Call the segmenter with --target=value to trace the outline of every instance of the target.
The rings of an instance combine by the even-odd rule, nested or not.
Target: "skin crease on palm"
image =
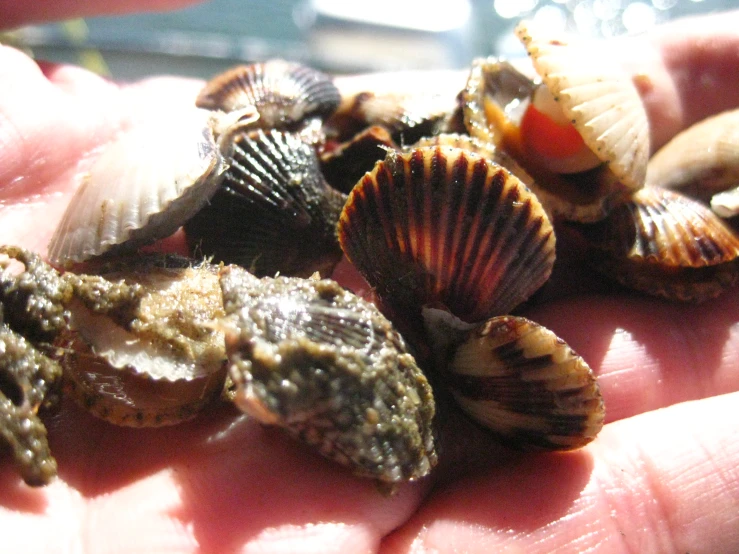
[[[379,494],[374,485],[327,461],[273,429],[263,427],[226,406],[210,410],[188,424],[154,430],[121,429],[93,418],[65,399],[58,413],[46,418],[51,446],[59,464],[59,478],[44,489],[27,488],[14,471],[7,451],[0,451],[0,551],[34,553],[267,552],[315,553],[538,552],[739,552],[739,290],[698,306],[683,306],[598,287],[574,296],[556,295],[525,314],[555,331],[583,356],[598,375],[607,407],[607,425],[594,443],[574,453],[521,455],[503,449],[460,418],[452,417],[445,427],[443,462],[432,478],[400,487],[392,498]],[[3,244],[17,244],[42,252],[83,170],[98,149],[118,132],[143,120],[150,111],[190,104],[202,83],[176,78],[155,78],[129,85],[116,85],[78,68],[38,64],[12,48],[0,47],[0,226]],[[617,50],[636,77],[653,124],[653,145],[658,146],[683,127],[709,114],[739,105],[739,12],[667,26],[646,38],[624,40]],[[48,3],[23,3],[0,0],[0,21],[9,25],[98,12],[94,1],[55,1],[53,12],[43,12]],[[151,6],[149,0],[105,3],[111,14]],[[156,8],[177,7],[187,2],[159,0]],[[180,249],[181,237],[173,237],[166,247]],[[356,81],[339,81],[344,87],[365,86]],[[381,87],[382,80],[372,76],[370,83]]]

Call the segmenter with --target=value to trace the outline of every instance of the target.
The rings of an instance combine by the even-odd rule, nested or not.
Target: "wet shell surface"
[[[70,329],[61,335],[56,343],[64,347],[65,389],[85,408],[98,417],[119,425],[134,426],[155,426],[173,424],[192,417],[222,389],[225,377],[226,358],[223,332],[216,329],[213,323],[224,316],[217,267],[208,265],[194,266],[183,260],[156,256],[148,262],[139,260],[122,270],[104,276],[64,274],[74,288],[75,298],[68,306],[71,313]]]
[[[534,449],[565,450],[581,447],[593,440],[602,427],[605,413],[603,401],[594,374],[582,358],[552,332],[525,318],[509,316],[500,316],[489,320],[469,333],[466,339],[456,350],[449,364],[446,378],[453,395],[463,410],[506,442],[519,448]]]
[[[223,168],[222,157],[213,133],[213,116],[207,110],[194,109],[161,114],[147,123],[124,132],[103,149],[85,174],[49,244],[49,258],[53,264],[63,265],[73,262],[80,262],[105,253],[136,247],[170,235],[203,206],[217,189]]]
[[[304,121],[313,118],[323,119],[334,111],[340,103],[340,93],[329,76],[321,72],[294,62],[279,60],[271,60],[265,62],[234,67],[208,82],[197,98],[196,103],[197,107],[228,112],[252,106],[256,107],[260,117],[255,126],[262,128],[295,130],[295,125],[302,125]]]
[[[615,61],[609,60],[600,45],[583,43],[573,39],[549,35],[543,28],[523,22],[516,27],[515,33],[524,45],[537,72],[566,116],[573,124],[591,150],[603,161],[608,163],[609,169],[624,186],[630,189],[637,189],[643,186],[650,149],[650,141],[647,115],[638,92],[630,78]]]
[[[504,314],[527,298],[547,280],[553,265],[555,240],[551,224],[539,201],[518,179],[505,169],[477,155],[459,149],[428,146],[401,153],[392,152],[358,183],[346,204],[339,223],[339,236],[343,250],[384,302],[417,313],[423,305],[442,304],[464,321],[481,321],[494,314]]]
[[[677,135],[651,158],[648,166],[647,179],[650,185],[673,189],[711,204],[715,212],[722,217],[731,217],[739,213],[739,133],[739,110],[732,110],[709,118],[690,127]]]
[[[321,175],[317,154],[298,134],[258,130],[237,135],[232,142],[232,151],[222,185],[206,207],[185,224],[187,239],[196,257],[207,256],[226,263],[236,263],[261,276],[273,276],[277,273],[307,277],[317,270],[327,276],[342,257],[335,229],[346,196],[330,187]]]
[[[631,202],[617,208],[603,221],[593,225],[580,227],[588,238],[593,248],[590,258],[595,266],[606,275],[638,290],[676,300],[699,301],[714,297],[736,282],[739,275],[739,237],[702,203],[678,193],[656,187],[646,187],[634,194]]]
[[[244,411],[266,424],[279,425],[326,456],[350,467],[354,473],[390,483],[421,478],[437,463],[431,424],[435,411],[431,388],[399,335],[374,306],[345,291],[331,280],[305,280],[292,278],[258,279],[235,265],[224,269],[221,281],[225,310],[232,320],[226,334],[230,376],[235,386],[235,402]]]

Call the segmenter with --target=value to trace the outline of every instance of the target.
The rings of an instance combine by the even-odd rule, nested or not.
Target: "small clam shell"
[[[305,280],[294,278],[258,279],[235,265],[224,269],[221,281],[225,308],[233,326],[226,336],[231,378],[236,388],[234,401],[241,409],[267,424],[279,425],[326,456],[350,467],[356,474],[391,483],[424,477],[436,463],[432,421],[435,411],[431,388],[399,335],[373,305],[362,300],[328,280]]]
[[[334,111],[340,103],[340,93],[329,76],[321,72],[294,62],[279,60],[271,60],[265,62],[235,67],[217,76],[207,83],[197,98],[196,103],[197,107],[228,112],[252,106],[256,107],[261,119],[255,124],[264,129],[272,128],[294,130],[296,126],[311,118],[323,119]]]
[[[57,265],[83,261],[92,257],[124,248],[129,249],[170,235],[205,204],[218,187],[220,175],[223,169],[222,158],[212,132],[213,115],[206,111],[193,108],[159,115],[156,119],[124,132],[113,142],[105,146],[83,178],[49,244],[49,259]]]
[[[739,275],[739,238],[717,216],[701,203],[679,193],[656,187],[646,187],[633,195],[631,202],[617,208],[604,220],[591,226],[581,226],[593,249],[590,258],[594,266],[608,276],[638,290],[676,300],[699,301],[714,297],[736,282]]]
[[[650,185],[673,189],[709,203],[714,195],[736,188],[739,183],[739,110],[732,110],[716,115],[694,125],[675,136],[652,157],[648,165],[647,180]],[[714,211],[723,217],[729,217],[738,214],[735,191],[716,199]]]
[[[206,207],[184,225],[188,240],[195,254],[214,257],[216,261],[238,264],[261,276],[279,274],[308,276],[317,271],[328,275],[341,257],[335,227],[346,197],[329,186],[321,175],[317,156],[312,147],[297,134],[274,131],[256,130],[234,136],[229,161],[230,166],[224,175],[222,186]]]
[[[75,290],[75,300],[68,305],[71,313],[70,330],[58,340],[64,347],[65,388],[91,413],[116,424],[130,426],[155,426],[173,424],[192,417],[222,389],[225,377],[225,345],[223,332],[215,328],[215,322],[224,316],[217,267],[206,265],[195,267],[177,262],[174,268],[167,258],[163,268],[137,261],[125,271],[103,276],[64,274]]]
[[[429,147],[398,153],[392,152],[358,183],[350,195],[339,222],[339,236],[343,250],[383,300],[392,305],[415,311],[428,304],[442,304],[464,321],[480,321],[494,314],[506,313],[527,298],[548,279],[554,260],[554,236],[551,224],[539,201],[518,179],[505,169],[475,154],[455,148]]]
[[[605,411],[600,391],[593,373],[584,360],[551,331],[525,318],[502,315],[489,320],[471,332],[466,340],[456,350],[448,367],[447,380],[451,391],[461,408],[473,418],[507,442],[521,448],[563,450],[578,448],[593,440],[603,425]]]
[[[609,60],[598,44],[581,43],[567,38],[548,35],[544,29],[521,22],[516,28],[515,32],[526,48],[536,70],[562,109],[567,119],[571,120],[587,145],[600,159],[607,163],[610,170],[626,188],[637,189],[644,185],[650,146],[648,119],[638,91],[628,75],[613,60]]]

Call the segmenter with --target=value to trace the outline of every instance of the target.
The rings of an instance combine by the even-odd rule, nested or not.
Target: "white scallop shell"
[[[571,120],[587,145],[602,161],[607,162],[611,171],[625,186],[633,189],[640,188],[644,184],[650,147],[649,131],[647,115],[638,92],[630,78],[614,61],[609,60],[597,43],[584,43],[549,35],[540,27],[529,26],[525,21],[516,27],[516,34],[525,46],[537,72],[560,105],[567,118]]]
[[[223,167],[220,151],[213,134],[213,115],[206,110],[193,108],[192,110],[158,114],[154,119],[125,131],[111,143],[106,145],[83,178],[49,244],[49,258],[52,263],[61,264],[84,261],[124,244],[133,247],[170,235],[203,206],[216,190]]]

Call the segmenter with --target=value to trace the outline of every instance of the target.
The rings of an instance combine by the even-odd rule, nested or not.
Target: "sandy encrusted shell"
[[[323,119],[332,113],[340,103],[340,93],[329,76],[317,70],[297,63],[280,60],[270,60],[264,62],[234,67],[210,80],[200,93],[196,101],[197,107],[228,112],[252,106],[256,107],[260,117],[254,125],[267,129],[271,128],[295,130],[295,125],[302,125],[304,121],[313,118]]]
[[[205,204],[217,188],[223,167],[221,155],[213,133],[214,117],[209,111],[192,108],[160,114],[147,122],[122,132],[114,141],[106,145],[85,174],[49,244],[49,258],[53,263],[63,265],[84,260],[123,248],[130,249],[170,235]]]
[[[231,153],[221,187],[206,207],[185,224],[186,235],[194,255],[212,257],[217,261],[238,264],[261,276],[273,276],[277,273],[296,276],[308,276],[317,271],[327,276],[342,257],[335,229],[346,196],[330,187],[321,175],[318,159],[312,147],[297,134],[278,131],[255,130],[235,136],[231,146]]]
[[[633,195],[631,202],[615,209],[604,221],[588,226],[580,226],[593,247],[589,257],[594,266],[607,276],[637,290],[676,300],[699,301],[714,297],[736,282],[739,277],[739,237],[703,204],[679,193],[656,187],[646,187]]]
[[[553,36],[540,26],[530,25],[526,22],[521,22],[514,31],[524,45],[538,74],[591,150],[602,160],[607,163],[610,170],[625,187],[636,190],[644,185],[648,158],[650,151],[650,141],[647,115],[639,94],[628,74],[613,60],[609,59],[602,46],[596,43],[583,43],[569,37]]]
[[[241,409],[267,424],[279,425],[326,456],[348,466],[356,474],[391,483],[424,477],[436,463],[432,421],[435,411],[431,388],[399,335],[373,305],[362,300],[328,280],[306,280],[294,278],[258,279],[235,265],[224,269],[221,279],[225,310],[231,318],[226,336],[231,378],[236,388],[234,401]]]
[[[64,274],[74,288],[75,298],[69,305],[71,330],[61,336],[58,342],[64,346],[65,387],[81,405],[95,415],[118,425],[135,426],[155,426],[173,424],[192,417],[222,389],[225,377],[225,345],[223,332],[215,328],[215,322],[224,316],[217,267],[208,265],[192,266],[186,260],[156,257],[147,259],[138,259],[126,267],[104,276]]]
[[[539,201],[514,175],[496,164],[465,150],[443,147],[426,147],[399,153],[392,152],[358,183],[350,195],[339,222],[339,237],[345,253],[383,300],[398,308],[418,312],[423,305],[442,304],[464,321],[480,321],[492,315],[506,313],[536,291],[548,279],[554,260],[554,236],[551,224]]]
[[[731,110],[706,119],[681,132],[659,150],[648,162],[647,180],[650,185],[673,189],[706,202],[710,202],[715,212],[722,217],[730,217],[739,214],[739,202],[737,188],[739,181],[739,110]]]
[[[519,448],[561,450],[578,448],[593,440],[603,425],[605,409],[595,376],[584,360],[552,332],[525,318],[502,315],[489,320],[471,332],[463,343],[458,346],[449,364],[446,379],[454,398],[465,412],[506,442]]]

